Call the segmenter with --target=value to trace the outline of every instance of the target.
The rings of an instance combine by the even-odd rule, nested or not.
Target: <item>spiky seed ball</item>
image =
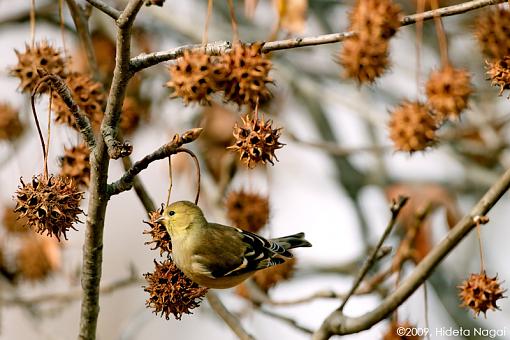
[[[486,62],[487,66],[487,74],[489,77],[492,86],[498,86],[500,87],[498,95],[501,96],[504,90],[510,89],[510,56],[506,56],[502,58],[495,60],[492,62]]]
[[[250,118],[250,114],[242,118],[243,125],[241,126],[236,123],[233,130],[233,135],[236,141],[234,145],[228,147],[227,149],[240,152],[240,160],[250,168],[254,167],[259,163],[265,164],[269,162],[274,165],[273,159],[277,159],[275,154],[275,150],[279,149],[284,145],[278,141],[281,134],[281,128],[273,129],[271,120],[264,121],[263,119]]]
[[[66,78],[66,65],[67,61],[61,55],[60,51],[50,46],[48,42],[43,40],[35,43],[33,47],[31,47],[27,44],[25,44],[25,51],[21,52],[15,50],[18,60],[18,64],[10,69],[9,74],[14,77],[17,77],[20,81],[19,89],[25,93],[31,93],[40,79],[40,77],[37,71],[38,68],[46,70],[49,73],[57,75],[62,78]],[[49,88],[42,84],[39,88],[40,93],[46,92]]]
[[[475,35],[480,43],[483,53],[489,57],[499,59],[504,57],[510,54],[510,11],[507,7],[499,6],[495,6],[495,8],[483,12],[478,18],[475,23],[476,27]]]
[[[492,278],[488,277],[485,272],[478,274],[471,274],[469,278],[462,283],[458,288],[460,290],[459,295],[463,306],[472,310],[475,316],[478,316],[480,312],[484,312],[485,317],[488,310],[495,310],[499,309],[497,305],[497,300],[506,297],[502,295],[507,291],[503,289],[498,281],[496,276]]]
[[[209,104],[211,100],[211,94],[218,90],[216,80],[213,74],[214,66],[211,57],[205,53],[200,51],[191,52],[187,49],[181,58],[169,68],[170,80],[166,84],[173,92],[170,98],[181,97],[186,105],[192,102],[198,103],[202,105]]]
[[[400,322],[392,321],[389,326],[389,327],[387,331],[383,336],[383,340],[419,340],[423,338],[420,336],[413,336],[399,335],[400,332],[397,330],[402,329],[411,330],[417,326],[412,324],[408,321]]]
[[[472,88],[470,82],[470,76],[467,70],[453,68],[450,64],[440,69],[431,73],[426,85],[426,94],[428,98],[428,103],[435,113],[441,119],[443,118],[458,119],[461,113],[467,106],[468,98],[472,92]]]
[[[71,179],[74,183],[76,185],[81,188],[88,188],[90,181],[90,174],[91,170],[90,163],[90,150],[84,142],[78,145],[70,148],[64,148],[64,154],[60,160],[60,168],[61,166],[60,176]]]
[[[88,75],[80,73],[73,73],[66,79],[66,83],[70,90],[75,103],[79,106],[83,114],[85,114],[89,119],[94,129],[98,129],[102,120],[103,112],[103,107],[106,97],[101,83],[95,81]],[[75,129],[78,129],[75,119],[70,110],[58,94],[54,90],[53,95],[52,109],[55,115],[55,121],[61,124],[65,124]]]
[[[164,317],[168,320],[171,313],[177,320],[181,320],[182,314],[191,314],[191,310],[199,306],[208,289],[199,286],[184,275],[171,260],[166,260],[160,263],[154,260],[155,266],[155,272],[143,274],[149,285],[144,287],[144,291],[149,293],[149,297],[146,301],[147,308],[152,308],[154,313]]]
[[[424,150],[428,147],[433,145],[436,141],[436,131],[438,127],[436,120],[431,115],[427,106],[419,102],[405,101],[392,111],[389,123],[390,137],[394,144],[395,149],[399,151],[412,152]]]
[[[19,117],[18,111],[13,108],[10,104],[6,103],[0,103],[0,140],[14,140],[22,135],[24,127]]]
[[[269,218],[269,203],[267,197],[254,193],[250,193],[243,190],[233,191],[227,196],[226,202],[227,217],[234,225],[245,230],[256,233],[266,225]]]
[[[393,36],[401,26],[400,20],[402,15],[401,9],[399,5],[390,0],[357,0],[352,10],[349,15],[350,23],[350,29],[354,31],[363,38],[378,39],[383,39],[387,40]]]
[[[151,240],[144,243],[148,245],[153,245],[152,250],[157,250],[158,248],[160,252],[160,256],[162,256],[166,253],[168,256],[172,251],[172,247],[171,240],[170,236],[165,227],[161,224],[156,222],[157,219],[161,217],[164,208],[162,205],[158,210],[150,212],[149,215],[150,221],[144,221],[150,228],[143,231],[143,235],[144,234],[150,235]]]
[[[237,104],[240,106],[244,104],[248,105],[254,109],[258,100],[261,103],[271,97],[271,93],[267,87],[267,83],[273,83],[273,79],[268,76],[273,64],[262,52],[263,43],[256,43],[249,45],[238,43],[227,53],[221,56],[220,69],[216,68],[215,75],[220,87],[224,90],[224,99]]]
[[[54,242],[50,239],[36,235],[31,237],[25,237],[19,250],[16,255],[16,265],[21,279],[30,282],[40,282],[47,278],[53,273],[57,271],[60,267],[60,250],[56,247]]]
[[[29,230],[27,224],[27,218],[19,218],[19,214],[15,212],[13,207],[7,205],[4,209],[2,217],[2,224],[5,229],[10,233],[16,234],[23,233]]]
[[[141,120],[147,117],[147,110],[141,106],[136,98],[130,96],[126,96],[124,100],[122,110],[120,124],[120,128],[124,135],[130,135],[134,133],[140,124]]]
[[[383,40],[366,39],[359,36],[354,36],[345,40],[339,55],[337,61],[344,69],[343,77],[357,80],[359,85],[366,84],[371,84],[378,78],[384,74],[389,65],[389,46],[387,41]]]
[[[33,177],[31,182],[26,184],[20,178],[21,184],[15,194],[16,206],[15,210],[20,216],[28,219],[27,225],[31,227],[34,231],[41,234],[45,233],[50,236],[55,236],[59,241],[62,234],[66,240],[67,238],[66,232],[70,229],[75,229],[73,225],[76,222],[80,222],[78,216],[82,211],[80,208],[80,203],[83,197],[83,193],[79,191],[71,180],[58,175],[47,178],[43,175],[39,175]]]
[[[270,288],[274,287],[278,283],[290,279],[294,273],[296,262],[296,258],[292,258],[287,260],[283,263],[263,270],[257,271],[253,276],[254,281],[263,291],[268,292]]]

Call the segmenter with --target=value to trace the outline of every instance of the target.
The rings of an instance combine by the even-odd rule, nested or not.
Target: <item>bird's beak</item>
[[[159,224],[163,224],[164,218],[162,215],[161,217],[155,220],[155,222]]]

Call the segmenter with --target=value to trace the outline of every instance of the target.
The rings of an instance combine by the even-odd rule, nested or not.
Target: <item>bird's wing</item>
[[[229,276],[235,276],[261,269],[267,268],[284,262],[286,258],[292,257],[292,254],[283,247],[277,243],[241,229],[217,224],[209,223],[207,237],[204,241],[208,243],[207,252],[214,252],[217,256],[211,256],[204,251],[196,250],[194,257],[193,262],[197,262],[215,278]],[[229,238],[228,243],[224,238]]]

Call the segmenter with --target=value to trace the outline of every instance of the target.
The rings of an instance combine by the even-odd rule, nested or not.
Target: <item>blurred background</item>
[[[204,134],[190,147],[199,154],[203,175],[200,203],[210,221],[233,224],[226,210],[227,197],[242,190],[269,199],[269,221],[259,232],[265,236],[279,236],[303,231],[314,247],[295,251],[297,260],[290,279],[280,279],[266,292],[273,302],[291,302],[321,291],[346,293],[368,250],[376,243],[390,218],[389,199],[405,194],[411,197],[398,226],[387,243],[394,249],[368,277],[374,277],[390,265],[417,211],[429,205],[434,208],[421,224],[411,246],[414,254],[402,264],[402,278],[434,246],[510,164],[507,129],[509,101],[485,80],[485,59],[474,36],[475,18],[486,10],[482,9],[443,19],[452,65],[468,69],[475,89],[461,120],[442,126],[438,145],[421,153],[394,152],[387,128],[390,111],[404,99],[424,99],[424,84],[430,71],[440,67],[438,44],[433,21],[424,23],[420,68],[417,72],[415,25],[403,27],[391,41],[391,68],[371,86],[362,86],[341,77],[342,70],[335,60],[341,44],[333,44],[272,52],[273,98],[260,108],[266,118],[273,119],[273,127],[282,127],[283,148],[276,151],[276,164],[249,169],[237,161],[238,155],[224,149],[233,143],[232,128],[241,115],[236,106],[223,104],[220,99],[210,107],[184,106],[180,99],[169,99],[167,63],[151,67],[132,80],[128,93],[133,102],[133,126],[123,132],[135,147],[131,158],[136,161],[188,128],[204,126]],[[26,181],[43,170],[43,159],[27,96],[17,91],[19,80],[9,76],[9,69],[19,62],[14,50],[23,51],[30,40],[29,2],[0,1],[0,102],[9,104],[19,112],[25,133],[15,139],[0,142],[0,214],[5,228],[0,233],[4,277],[0,286],[0,339],[71,339],[78,333],[80,306],[80,272],[84,223],[67,233],[69,240],[59,244],[29,232],[12,232],[5,226],[21,176]],[[133,190],[111,198],[106,216],[102,283],[113,288],[102,295],[97,339],[232,339],[236,337],[213,312],[206,301],[179,321],[160,317],[146,308],[143,273],[151,272],[160,253],[146,244],[147,214]],[[287,1],[291,13],[281,21],[280,31],[274,32],[278,17],[276,2],[267,0],[235,1],[241,41],[251,42],[347,31],[348,13],[354,1],[304,0]],[[458,285],[481,267],[476,235],[472,232],[443,262],[428,281],[428,327],[502,329],[510,326],[510,304],[506,298],[499,302],[500,310],[475,319],[470,311],[459,307]],[[311,336],[288,322],[289,318],[304,328],[315,330],[339,304],[339,298],[319,298],[301,303],[252,304],[246,291],[231,289],[218,294],[232,312],[239,315],[245,328],[258,339],[306,339]],[[168,49],[201,41],[207,10],[207,0],[168,1],[161,7],[143,7],[135,24],[132,55]],[[88,68],[68,10],[64,5],[63,42],[57,1],[37,0],[35,41],[46,40],[72,60],[72,69],[81,70]],[[490,223],[481,228],[487,274],[508,282],[509,201],[506,194],[490,213]],[[106,87],[114,64],[114,29],[110,18],[93,9],[90,22],[97,59]],[[193,164],[185,155],[173,157],[173,200],[192,200],[196,192]],[[64,149],[74,147],[80,139],[75,131],[63,125],[52,124],[49,159],[50,173],[59,173]],[[153,163],[140,177],[157,205],[165,202],[169,183],[167,161]],[[395,285],[395,275],[390,275],[369,294],[353,297],[344,312],[353,317],[372,310]],[[208,31],[209,41],[232,40],[231,22],[226,1],[215,1]],[[424,292],[422,287],[398,309],[398,319],[422,327],[426,326]],[[344,336],[348,339],[379,339],[387,332],[387,320],[362,333]],[[37,102],[42,127],[47,125],[48,99],[44,97]],[[116,180],[125,171],[121,161],[111,161],[110,181]],[[416,12],[415,1],[397,1],[407,15]],[[463,1],[440,1],[442,7]],[[436,339],[454,339],[462,337],[432,336]],[[118,9],[126,2],[117,0]]]

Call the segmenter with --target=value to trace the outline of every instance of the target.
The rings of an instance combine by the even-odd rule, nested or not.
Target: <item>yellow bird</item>
[[[257,271],[282,263],[293,256],[289,249],[300,247],[311,247],[310,243],[304,239],[304,233],[297,234],[268,240],[253,233],[237,228],[208,222],[200,208],[196,205],[187,201],[178,201],[166,207],[162,215],[157,221],[165,226],[171,238],[172,246],[172,257],[175,264],[185,275],[198,284],[205,287],[222,289],[236,286]]]

